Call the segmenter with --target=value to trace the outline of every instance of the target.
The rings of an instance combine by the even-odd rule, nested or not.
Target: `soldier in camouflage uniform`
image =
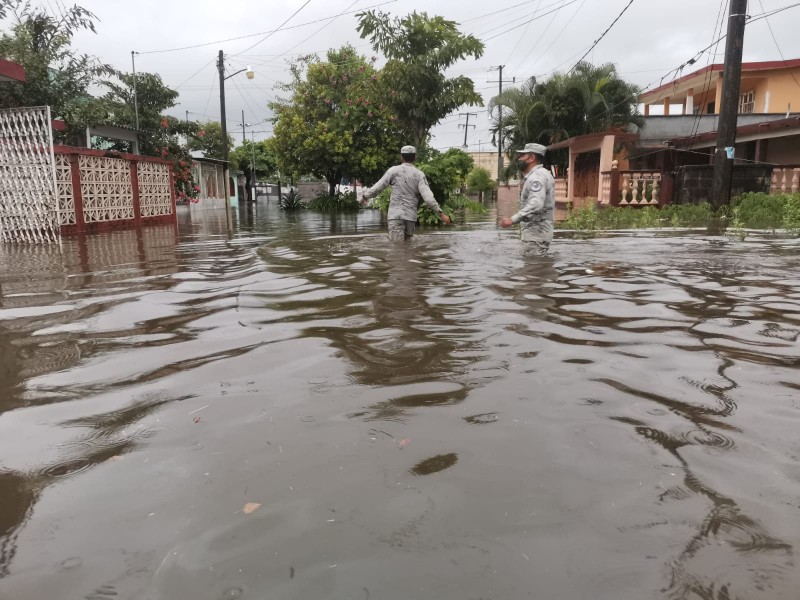
[[[545,146],[534,143],[528,143],[523,150],[518,151],[518,166],[524,180],[520,189],[520,210],[510,218],[503,218],[500,223],[501,227],[508,228],[515,224],[521,224],[521,239],[535,253],[542,256],[547,254],[553,236],[555,201],[554,178],[549,170],[544,167]]]
[[[446,224],[450,224],[450,219],[441,209],[434,197],[423,172],[416,168],[413,163],[416,159],[416,149],[412,146],[404,146],[401,150],[402,164],[390,168],[376,184],[364,191],[362,203],[376,196],[389,185],[392,189],[388,213],[388,229],[389,239],[393,241],[401,241],[410,239],[414,234],[417,217],[418,204],[420,199]]]

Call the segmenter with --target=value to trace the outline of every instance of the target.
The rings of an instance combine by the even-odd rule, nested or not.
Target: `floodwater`
[[[221,213],[182,209],[178,231],[162,227],[65,241],[62,249],[6,246],[0,249],[0,596],[3,600],[492,599],[680,600],[793,599],[800,597],[800,257],[798,241],[642,235],[556,241],[549,259],[525,259],[512,233],[495,229],[494,212],[458,228],[422,233],[406,246],[388,246],[377,215],[286,215],[263,202],[240,213],[234,235],[227,235]]]

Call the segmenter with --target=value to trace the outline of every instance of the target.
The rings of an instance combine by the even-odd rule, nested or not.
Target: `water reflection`
[[[798,465],[800,288],[796,242],[719,243],[701,238],[627,238],[556,242],[549,259],[526,259],[513,235],[494,230],[494,214],[460,229],[418,235],[412,244],[396,246],[385,241],[379,215],[370,212],[341,216],[283,213],[264,201],[234,211],[235,230],[228,232],[224,212],[182,207],[179,226],[64,241],[64,249],[4,247],[0,252],[0,589],[2,597],[262,597],[365,597],[370,594],[416,597],[527,597],[533,588],[544,597],[632,599],[793,598],[800,581],[793,557],[797,542]],[[241,506],[253,502],[261,508],[245,516]]]

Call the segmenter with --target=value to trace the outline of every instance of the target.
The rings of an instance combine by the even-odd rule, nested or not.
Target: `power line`
[[[163,49],[138,52],[138,54],[150,54],[172,52],[185,50],[214,45],[255,37],[267,34],[271,34],[281,30],[286,31],[299,28],[324,21],[328,20],[335,19],[346,14],[352,14],[360,11],[352,11],[348,13],[343,12],[338,14],[314,20],[283,28],[281,27],[271,30],[253,33],[240,36],[196,44],[172,48]],[[387,0],[358,10],[367,10],[396,2],[399,0]]]
[[[713,76],[713,71],[709,69],[708,75],[704,82],[703,91],[701,95],[701,105],[696,113],[691,132],[692,138],[689,145],[690,150],[698,133],[701,120],[702,109],[707,106],[708,100],[708,94]],[[718,33],[722,33],[724,10],[726,0],[721,0],[716,22],[714,30],[712,34],[712,40],[717,37]],[[712,61],[712,54],[709,52],[706,68],[708,68]]]
[[[580,64],[608,33],[621,18],[624,14],[630,7],[633,4],[634,0],[629,0],[629,2],[612,22],[609,26],[594,42],[582,57],[578,60],[576,64],[570,71],[574,70],[577,65]]]
[[[237,53],[237,55],[246,52],[259,45],[271,37],[275,33],[280,30],[295,16],[300,12],[309,4],[311,0],[306,0],[302,6],[301,6],[275,30],[269,33],[263,38],[257,42],[253,44],[241,52]]]
[[[510,61],[512,57],[527,33],[528,29],[530,25],[530,21],[526,26],[519,38],[516,44],[513,48],[508,57],[506,62]],[[539,0],[539,3],[534,11],[534,15],[537,13],[541,6],[543,0]],[[542,38],[538,38],[537,42]]]
[[[484,39],[481,41],[485,42],[489,41],[526,25],[530,22],[542,18],[559,10],[564,7],[574,3],[579,0],[570,0],[565,2],[559,6],[555,9],[549,12],[543,13],[517,25],[494,35]]]
[[[276,58],[279,58],[287,54],[292,50],[297,48],[319,33],[334,22],[341,14],[345,14],[356,4],[361,0],[355,0],[346,8],[344,12],[330,20],[317,30],[307,37],[287,50],[287,51],[277,56]]]
[[[507,27],[512,24],[519,22],[520,18],[525,18],[517,16],[512,19],[495,26],[478,34],[473,34],[477,37],[481,37],[498,30]],[[550,8],[554,6],[559,5],[559,9],[563,4],[564,0],[558,0],[558,2],[549,5],[545,7],[545,9]],[[532,17],[535,16],[538,10],[538,6],[537,9],[528,14]],[[531,21],[526,21],[519,25],[521,26],[526,25]]]
[[[786,63],[786,60],[782,52],[768,18],[765,17],[766,23],[769,29],[772,38],[774,42],[780,56],[783,62]],[[790,73],[796,85],[800,88],[800,83],[793,72],[791,70]],[[759,0],[759,4],[761,7],[762,11],[766,12],[764,8],[763,4],[761,0]]]
[[[560,38],[564,31],[571,23],[585,4],[586,0],[582,0],[578,7],[563,27],[550,44],[542,53],[542,55],[546,55],[549,50]],[[539,44],[542,38],[540,37],[523,58],[517,64],[515,68],[519,69]],[[551,27],[558,15],[558,11],[555,12],[547,28]],[[531,65],[531,68],[539,61],[538,60]]]

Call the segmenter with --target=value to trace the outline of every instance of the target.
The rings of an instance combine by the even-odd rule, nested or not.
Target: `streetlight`
[[[226,113],[225,104],[225,90],[224,81],[240,73],[245,72],[247,79],[252,80],[255,74],[249,65],[245,68],[226,76],[224,65],[224,51],[220,50],[218,56],[218,61],[217,65],[219,73],[220,95],[221,131],[222,135],[224,170],[224,178],[226,213],[229,214],[229,196],[230,192],[229,185],[229,174],[228,170],[229,150],[227,140]]]

